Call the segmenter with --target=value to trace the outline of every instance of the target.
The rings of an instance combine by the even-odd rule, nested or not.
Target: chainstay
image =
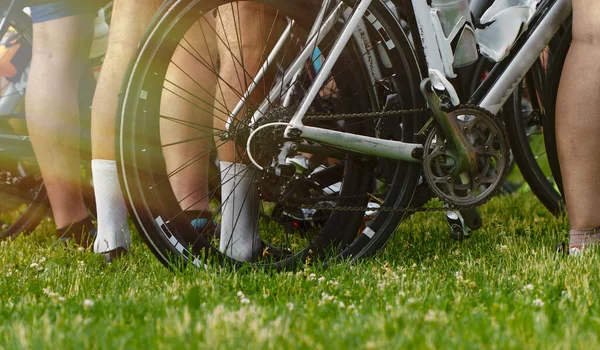
[[[500,192],[502,186],[497,186],[495,190],[490,194],[486,200],[476,205],[457,206],[446,202],[443,207],[385,207],[373,208],[361,206],[333,206],[300,205],[304,209],[310,209],[334,211],[359,211],[363,212],[367,211],[380,212],[436,212],[452,210],[465,210],[474,209],[486,203]],[[312,118],[315,120],[322,120],[331,116],[337,119],[360,118],[371,118],[397,116],[429,112],[431,110],[427,108],[420,109],[394,110],[379,112],[355,113],[345,114],[306,116],[305,118]],[[326,201],[338,201],[356,199],[365,199],[369,196],[361,196],[319,197],[311,198],[311,202]],[[487,113],[487,111],[476,105],[465,104],[454,109],[464,108],[462,109],[477,109]],[[504,123],[500,123],[502,129],[504,142],[507,143],[507,136],[504,127]],[[508,174],[505,170],[501,182],[503,182]],[[348,116],[346,118],[341,118],[342,115]],[[491,118],[499,119],[496,115]]]
[[[363,212],[367,211],[378,212],[437,212],[453,210],[467,210],[476,208],[481,205],[458,206],[445,203],[444,206],[432,207],[387,207],[381,206],[377,208],[361,206],[330,206],[302,204],[299,208],[308,209],[334,211],[356,211]],[[348,119],[376,119],[392,117],[408,116],[432,112],[429,108],[420,108],[416,109],[393,110],[355,113],[325,114],[304,115],[303,120],[308,121],[341,120]],[[353,199],[363,199],[368,196],[347,196],[345,197],[320,197],[312,198],[310,202],[327,201],[339,201]],[[496,195],[500,190],[501,185],[490,197],[490,199]],[[480,107],[468,105],[468,107]]]
[[[335,206],[311,205],[305,204],[300,206],[303,209],[308,209],[334,211],[354,211],[363,212],[367,211],[378,212],[438,212],[452,210],[461,210],[474,208],[476,206],[467,206],[459,207],[446,204],[442,207],[387,207],[381,206],[377,208],[360,206]],[[413,109],[395,110],[371,112],[334,114],[326,114],[306,115],[302,120],[311,121],[336,120],[349,119],[375,119],[393,117],[408,116],[432,112],[429,108]],[[312,198],[311,201],[339,201],[355,199],[363,199],[367,196],[345,196],[341,197],[333,197]]]

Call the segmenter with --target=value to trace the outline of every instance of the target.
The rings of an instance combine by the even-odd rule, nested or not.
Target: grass
[[[374,259],[352,265],[342,264],[326,269],[310,265],[299,271],[277,274],[247,269],[235,272],[215,267],[172,272],[160,265],[139,240],[135,240],[132,254],[111,265],[105,264],[99,256],[59,244],[53,239],[50,223],[46,223],[32,235],[0,244],[0,348],[145,348],[308,348],[312,349],[357,348],[600,348],[600,304],[595,300],[599,292],[600,254],[592,254],[583,258],[563,258],[553,251],[554,244],[565,239],[568,224],[564,218],[554,218],[528,193],[494,199],[483,208],[484,227],[465,242],[449,240],[447,227],[441,214],[418,214],[404,222],[386,249]]]

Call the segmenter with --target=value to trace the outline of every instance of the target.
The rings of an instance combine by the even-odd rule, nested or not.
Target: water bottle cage
[[[443,71],[448,78],[455,78],[454,67],[458,67],[470,64],[477,60],[477,50],[475,46],[464,45],[467,36],[475,37],[475,31],[470,19],[461,16],[452,30],[447,35],[443,30],[439,15],[439,10],[431,7],[430,14],[436,39],[443,65]]]
[[[479,21],[481,25],[476,28],[476,38],[481,54],[496,62],[500,61],[507,56],[518,37],[527,29],[529,21],[535,12],[538,4],[537,0],[504,0],[500,1],[495,1],[490,7],[481,17]]]

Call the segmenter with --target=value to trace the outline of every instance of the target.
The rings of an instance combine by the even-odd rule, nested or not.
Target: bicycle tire
[[[545,141],[548,130],[547,124],[548,120],[546,116],[541,117],[545,107],[537,105],[539,102],[533,102],[533,112],[528,116],[523,109],[522,102],[523,89],[528,89],[530,94],[537,93],[542,94],[543,86],[535,82],[534,73],[530,71],[525,79],[527,86],[518,86],[503,108],[508,115],[505,119],[507,132],[513,156],[523,177],[528,184],[531,190],[545,207],[554,215],[559,215],[563,209],[562,198],[559,192],[555,189],[549,165],[547,157]],[[544,151],[540,152],[539,141],[544,141]],[[541,69],[538,62],[531,70]],[[531,118],[535,118],[540,121],[538,123]],[[532,115],[539,112],[539,116]],[[537,147],[534,142],[538,142]],[[543,171],[542,167],[547,169]]]
[[[521,172],[533,192],[543,205],[554,215],[560,215],[565,209],[564,201],[562,195],[562,182],[556,149],[555,130],[555,106],[562,69],[571,40],[570,21],[567,21],[560,32],[548,43],[547,61],[537,61],[525,77],[526,87],[520,86],[506,103],[505,108],[511,115],[506,119],[506,126],[513,154]],[[525,117],[521,105],[521,95],[524,89],[528,89],[528,96],[539,96],[532,101],[534,111],[537,115],[535,120],[530,120],[532,115]],[[533,150],[530,141],[531,133],[527,130],[531,127],[535,128],[542,138],[544,151],[540,153]]]
[[[158,189],[151,195],[147,187],[158,173],[165,174],[165,170],[153,165],[149,155],[155,148],[148,147],[149,140],[159,138],[156,118],[160,118],[156,104],[163,89],[163,84],[168,64],[177,45],[191,24],[198,20],[196,13],[211,14],[218,5],[234,1],[173,0],[163,4],[151,27],[140,44],[138,52],[129,69],[129,77],[124,83],[119,110],[117,150],[120,180],[136,225],[143,238],[157,258],[168,267],[179,266],[180,262],[201,266],[206,264],[209,256],[215,257],[218,262],[237,266],[238,262],[228,258],[219,252],[206,240],[198,236],[189,237],[190,229],[186,219],[173,216],[168,220],[155,216],[157,212],[177,211],[181,212],[181,208],[173,209],[173,204],[178,204],[172,192],[158,196]],[[325,251],[354,241],[364,214],[337,214],[333,211],[318,234],[306,247],[290,257],[279,261],[260,263],[256,265],[280,268],[292,267],[299,263],[305,263],[315,254],[320,257]],[[392,36],[390,43],[397,45],[388,49],[405,67],[405,73],[398,76],[409,80],[407,91],[401,90],[415,103],[406,103],[415,108],[422,100],[418,85],[420,78],[414,56],[402,56],[412,52],[407,37]],[[407,165],[398,163],[394,169],[386,199],[387,203],[407,206],[418,180],[419,166],[415,164]],[[319,4],[317,0],[301,3],[271,0],[259,2],[277,10],[309,29]],[[372,186],[368,173],[363,180],[353,178],[366,166],[349,156],[344,166],[344,177],[342,192],[348,185],[350,193],[364,192],[365,186]],[[373,246],[376,242],[382,246],[390,237],[402,217],[400,213],[385,213],[377,216],[381,222],[376,237],[371,236],[371,244],[361,244],[359,251]],[[419,125],[410,118],[402,121],[400,134],[414,138]],[[369,10],[370,15],[388,11],[382,3],[375,1]],[[387,25],[387,30],[398,24],[389,12],[384,19],[376,17]],[[353,80],[354,85],[360,86],[361,81]],[[144,144],[134,144],[144,139]],[[368,108],[375,107],[371,101]],[[352,76],[351,69],[345,69]],[[344,74],[336,76],[345,79]],[[361,205],[360,201],[351,204]]]
[[[572,38],[571,27],[572,23],[570,18],[565,24],[565,29],[557,44],[551,48],[551,53],[549,62],[547,91],[544,93],[547,99],[546,104],[546,118],[548,121],[545,125],[544,138],[549,165],[551,170],[559,192],[562,196],[564,192],[557,148],[556,143],[556,129],[555,125],[556,115],[556,103],[558,94],[558,90],[563,68],[570,46]]]

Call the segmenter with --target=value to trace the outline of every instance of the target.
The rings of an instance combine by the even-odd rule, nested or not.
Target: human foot
[[[72,241],[76,244],[86,249],[90,247],[93,243],[97,233],[97,230],[90,217],[88,217],[80,221],[74,223],[66,227],[62,228],[56,230],[56,235],[61,241],[65,242]]]

